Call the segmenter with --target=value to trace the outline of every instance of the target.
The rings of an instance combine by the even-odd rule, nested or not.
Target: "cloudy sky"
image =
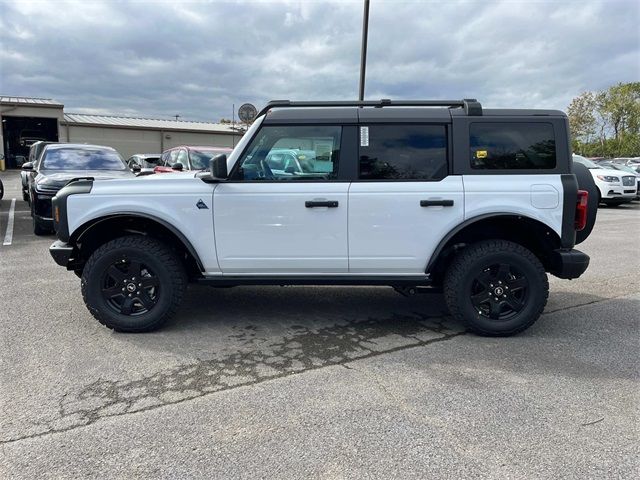
[[[123,114],[167,118],[178,113],[185,119],[216,121],[231,116],[232,106],[250,101],[259,107],[270,99],[319,100],[357,98],[363,1],[127,1],[60,1],[0,0],[0,94],[47,97],[62,101],[67,112]],[[426,99],[476,97],[489,107],[532,107],[565,109],[569,101],[583,90],[601,90],[615,83],[640,80],[640,0],[457,1],[395,1],[371,0],[369,51],[365,98]]]

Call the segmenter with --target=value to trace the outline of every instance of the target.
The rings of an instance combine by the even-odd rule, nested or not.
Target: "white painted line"
[[[13,230],[14,226],[14,216],[16,200],[14,197],[11,201],[11,205],[9,210],[7,226],[3,244],[5,246],[12,244]]]

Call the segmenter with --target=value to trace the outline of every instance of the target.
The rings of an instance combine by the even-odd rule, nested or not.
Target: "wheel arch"
[[[163,241],[179,253],[184,262],[190,276],[200,276],[205,270],[202,262],[196,250],[186,236],[177,228],[167,221],[150,214],[137,212],[115,212],[107,215],[91,219],[82,224],[71,233],[68,243],[76,248],[80,254],[78,261],[82,267],[90,255],[101,245],[115,238],[125,235],[134,234],[147,235]]]
[[[540,259],[546,270],[551,270],[553,266],[552,251],[561,247],[561,238],[550,226],[539,220],[523,215],[505,212],[479,215],[466,220],[455,227],[444,236],[435,249],[426,267],[426,271],[437,284],[441,281],[445,271],[456,253],[468,245],[482,240],[497,239],[509,240],[522,245],[530,250]]]

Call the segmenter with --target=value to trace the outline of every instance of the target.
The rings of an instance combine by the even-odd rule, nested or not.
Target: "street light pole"
[[[360,73],[359,96],[360,101],[364,100],[365,77],[367,49],[368,31],[369,7],[369,0],[364,0],[364,7],[363,24],[362,37],[361,60]]]

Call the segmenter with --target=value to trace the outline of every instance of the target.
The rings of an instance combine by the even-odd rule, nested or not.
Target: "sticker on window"
[[[368,147],[369,145],[369,127],[365,126],[361,126],[363,127],[360,127],[360,146],[363,147]]]
[[[476,153],[476,158],[481,159],[487,158],[488,154],[487,150],[477,150]]]

